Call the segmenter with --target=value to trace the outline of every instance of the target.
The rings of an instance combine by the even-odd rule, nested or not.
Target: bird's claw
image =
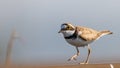
[[[68,61],[75,60],[76,62],[77,58],[77,55],[72,56],[69,60],[68,58]]]
[[[80,64],[89,64],[84,62],[82,63],[77,63]]]

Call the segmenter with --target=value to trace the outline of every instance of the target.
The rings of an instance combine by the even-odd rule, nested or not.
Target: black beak
[[[60,31],[57,33],[61,33],[61,29]]]

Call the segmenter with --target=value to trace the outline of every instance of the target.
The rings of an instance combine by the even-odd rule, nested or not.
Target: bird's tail
[[[101,35],[101,36],[113,34],[114,33],[108,30],[102,30],[104,31],[100,31],[99,35]]]

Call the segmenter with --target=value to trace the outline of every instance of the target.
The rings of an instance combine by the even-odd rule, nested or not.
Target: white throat
[[[65,37],[66,37],[70,36],[74,34],[75,30],[67,30],[62,32],[64,36]]]

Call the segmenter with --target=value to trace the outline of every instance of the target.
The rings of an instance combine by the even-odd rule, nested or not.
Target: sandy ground
[[[68,65],[54,66],[41,66],[27,65],[14,65],[6,67],[2,65],[1,64],[0,68],[112,68],[110,65],[111,64],[87,64],[85,65]],[[119,68],[120,68],[120,64],[112,64],[113,68]]]

